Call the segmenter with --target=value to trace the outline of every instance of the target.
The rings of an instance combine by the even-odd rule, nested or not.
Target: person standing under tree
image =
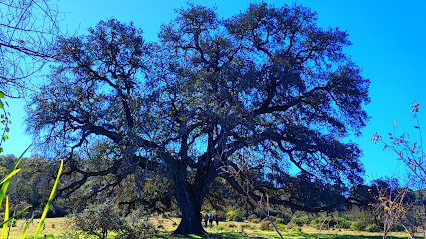
[[[206,213],[204,217],[205,226],[206,228],[208,224],[208,220],[209,218],[208,213]]]
[[[209,216],[210,227],[212,227],[213,223],[213,215],[211,212]]]
[[[219,226],[219,214],[218,216],[216,212],[213,216],[213,221],[215,221],[217,226]]]
[[[219,224],[218,215],[216,212],[213,216],[213,219],[216,223],[218,227]]]

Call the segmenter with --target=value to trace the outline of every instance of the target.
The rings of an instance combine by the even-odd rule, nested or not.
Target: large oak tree
[[[287,173],[290,165],[314,179],[338,183],[360,181],[363,170],[359,160],[361,153],[357,145],[343,138],[351,134],[359,134],[368,117],[362,106],[369,101],[368,92],[369,80],[362,77],[359,67],[345,54],[344,47],[350,45],[347,32],[335,28],[323,29],[317,26],[315,12],[300,5],[277,7],[265,4],[253,4],[244,12],[225,20],[219,18],[213,10],[199,5],[180,10],[177,18],[169,24],[163,26],[159,35],[161,43],[146,43],[141,36],[142,31],[132,25],[122,24],[116,20],[102,21],[85,36],[60,39],[58,46],[60,64],[51,73],[50,80],[32,100],[28,121],[29,127],[41,141],[69,154],[68,165],[70,170],[78,175],[75,182],[66,187],[71,192],[95,176],[116,175],[105,187],[118,185],[130,175],[160,171],[174,183],[174,190],[169,195],[174,196],[182,212],[182,221],[175,232],[179,234],[203,233],[200,215],[203,200],[215,178],[220,177],[227,181],[236,191],[256,201],[268,197],[269,203],[286,205],[296,210],[319,211],[328,207],[312,207],[298,204],[288,200],[272,189],[279,190],[280,184],[256,184],[272,176],[278,179]],[[85,160],[75,160],[74,155],[87,145],[100,141],[109,146],[104,155],[111,162],[100,170],[83,170]],[[140,197],[140,203],[148,203]]]

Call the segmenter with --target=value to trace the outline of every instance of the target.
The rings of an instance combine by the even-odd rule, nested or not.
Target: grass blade
[[[3,199],[5,195],[10,182],[10,178],[6,180],[5,181],[0,189],[0,206],[1,206]],[[8,175],[8,176],[14,172],[16,170],[19,163],[22,159],[24,155],[28,150],[31,146],[31,145],[27,147],[27,148],[21,155],[15,163],[13,167],[10,171]]]
[[[17,214],[11,217],[7,220],[6,220],[1,223],[0,222],[0,227],[7,223],[11,222],[12,220],[16,218],[21,214],[27,210],[27,209],[31,207],[32,206],[28,206],[26,207]]]
[[[22,169],[17,169],[7,175],[5,177],[0,183],[1,184],[5,183],[6,181],[6,180],[10,179],[10,178],[21,170]]]
[[[14,218],[15,218],[15,214],[14,214],[11,219],[13,220],[9,223],[8,222],[7,235],[6,239],[9,239],[10,233],[10,231],[12,227]]]
[[[47,214],[48,210],[53,199],[54,194],[60,177],[63,167],[63,160],[61,160],[61,163],[57,176],[53,187],[47,203],[40,219],[40,221],[35,234],[34,238],[37,239],[43,224]]]
[[[21,236],[20,239],[25,239],[26,233],[28,229],[30,224],[33,220],[34,218],[34,214],[33,214],[30,219],[27,223]]]
[[[1,239],[5,239],[7,234],[8,224],[8,222],[7,222],[9,218],[9,202],[8,197],[6,197],[5,212],[4,218],[4,222],[3,226],[2,231]]]

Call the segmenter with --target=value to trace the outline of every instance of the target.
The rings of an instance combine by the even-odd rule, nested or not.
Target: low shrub
[[[276,222],[275,220],[276,223],[287,224],[291,221],[291,218],[286,216],[282,217],[280,217],[276,218]]]
[[[148,222],[148,218],[146,214],[145,216],[142,211],[136,211],[132,213],[123,218],[123,223],[121,229],[121,230],[115,238],[118,239],[129,239],[142,238],[146,237],[146,235],[155,233],[155,230],[152,225]]]
[[[353,222],[352,222],[350,226],[350,230],[355,231],[362,231],[364,229],[361,222],[355,222],[357,221]]]
[[[247,221],[251,222],[252,223],[256,220],[260,222],[260,220],[257,216],[256,214],[252,214],[247,217]]]
[[[226,220],[229,221],[235,221],[240,222],[244,221],[245,216],[245,212],[243,210],[239,209],[233,209],[235,210],[230,210],[226,212]]]
[[[381,230],[379,226],[375,224],[370,224],[366,226],[365,229],[366,231],[371,232],[380,232]]]
[[[330,218],[326,218],[321,216],[322,217],[318,217],[312,220],[311,219],[310,225],[315,228],[318,229],[325,229],[325,230],[329,229],[330,225],[329,227]],[[299,224],[298,226],[300,226]]]
[[[287,230],[287,226],[286,225],[281,223],[277,223],[276,226],[279,231],[286,231]]]
[[[294,227],[290,230],[293,232],[301,232],[302,230],[302,228],[298,226]]]
[[[310,222],[310,225],[318,230],[322,225],[322,229],[328,230],[331,229],[350,229],[350,227],[352,222],[342,217],[317,217]]]
[[[96,204],[92,204],[80,213],[72,215],[69,220],[72,228],[83,232],[87,235],[96,236],[101,239],[107,238],[109,232],[114,232],[118,235],[114,238],[123,239],[140,238],[147,234],[148,234],[156,230],[148,222],[140,212],[135,212],[127,216],[125,216],[121,213],[116,204],[112,203],[100,203]],[[155,226],[159,229],[164,229],[164,226],[160,223]]]
[[[335,217],[336,222],[333,227],[336,229],[350,229],[351,221],[348,220],[342,217],[337,217],[336,219]]]
[[[272,226],[270,222],[266,217],[265,219],[263,219],[260,223],[259,229],[262,230],[271,230],[272,228]]]
[[[391,228],[391,231],[396,232],[398,232],[405,231],[404,227],[400,224],[398,223],[394,223]]]
[[[119,212],[118,206],[112,203],[99,203],[97,204],[91,204],[85,209],[81,213],[75,214],[70,218],[71,224],[73,229],[79,230],[83,232],[89,236],[96,236],[101,239],[105,239],[110,231],[119,232],[121,229],[123,222]]]
[[[304,216],[300,217],[296,217],[291,219],[290,223],[292,223],[300,227],[302,227],[304,225],[308,225],[311,221],[309,217],[307,216]]]
[[[289,229],[289,230],[293,228],[298,226],[298,225],[292,222],[291,222],[287,224],[287,229]]]

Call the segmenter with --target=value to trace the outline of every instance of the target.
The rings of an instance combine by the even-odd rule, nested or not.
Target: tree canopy
[[[142,37],[142,31],[132,24],[124,24],[115,19],[102,21],[86,35],[59,39],[58,44],[59,63],[51,72],[48,83],[31,100],[27,124],[39,141],[50,145],[59,152],[67,155],[69,171],[78,175],[78,180],[64,190],[75,190],[93,176],[114,175],[114,181],[103,186],[114,187],[131,175],[148,176],[159,172],[174,182],[172,193],[182,212],[182,221],[176,232],[182,234],[203,232],[199,213],[204,199],[213,180],[218,177],[225,179],[236,191],[257,201],[271,194],[270,203],[282,204],[298,210],[321,211],[322,207],[311,207],[294,203],[273,192],[281,187],[279,183],[259,184],[267,179],[278,180],[288,173],[290,164],[313,180],[339,184],[345,182],[356,183],[362,180],[363,169],[359,159],[361,152],[357,145],[343,138],[353,133],[359,135],[368,117],[362,106],[369,101],[368,92],[369,80],[362,77],[360,69],[344,52],[344,47],[350,45],[347,32],[336,28],[322,29],[316,25],[316,12],[299,5],[277,7],[263,3],[251,5],[247,10],[228,19],[220,19],[214,10],[201,6],[192,6],[178,11],[179,16],[169,24],[161,27],[159,43],[146,43]],[[83,169],[85,160],[80,160],[80,156],[94,153],[89,149],[100,143],[105,147],[101,156],[110,162],[97,170]]]

